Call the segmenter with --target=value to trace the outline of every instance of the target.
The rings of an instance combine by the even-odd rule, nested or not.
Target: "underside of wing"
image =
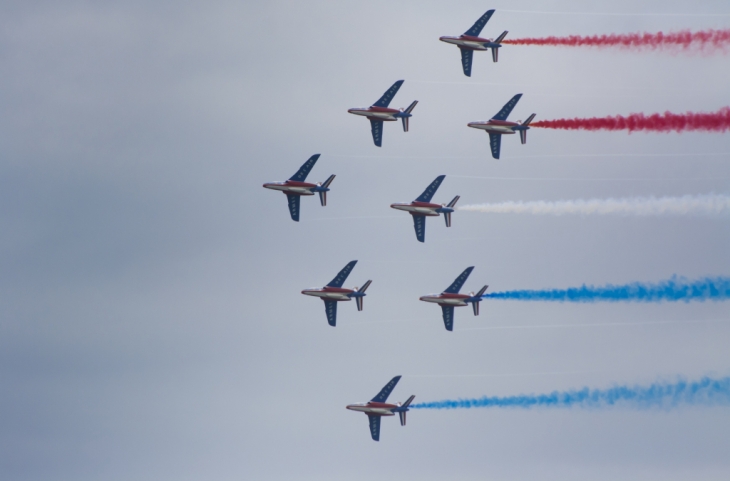
[[[452,306],[441,306],[443,315],[443,319],[445,327],[447,331],[453,331],[454,307]]]
[[[501,139],[502,135],[500,134],[489,133],[490,141],[490,146],[493,158],[498,160],[500,156],[500,151]]]
[[[414,227],[417,239],[420,242],[425,242],[425,224],[426,220],[425,216],[417,215],[413,215]]]
[[[376,146],[381,147],[382,143],[383,121],[376,120],[370,119],[371,126],[371,130],[374,143]]]
[[[495,10],[489,10],[477,20],[473,26],[463,34],[465,35],[474,36],[478,36],[491,17]]]
[[[388,107],[391,101],[401,86],[405,82],[402,80],[398,80],[384,93],[378,101],[373,104],[373,106],[382,107]]]
[[[381,416],[374,416],[368,415],[369,424],[371,436],[374,441],[379,441],[380,428]]]
[[[469,77],[471,76],[472,63],[473,57],[473,50],[466,49],[460,48],[462,65],[464,74]]]
[[[287,194],[288,205],[291,217],[295,221],[299,222],[300,203],[301,197],[298,195],[293,195]]]
[[[324,300],[325,307],[328,323],[331,326],[335,327],[336,325],[337,301]]]

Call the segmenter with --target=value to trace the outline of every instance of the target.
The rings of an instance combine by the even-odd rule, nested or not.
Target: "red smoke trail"
[[[668,112],[661,114],[654,114],[647,116],[643,114],[631,114],[627,116],[601,117],[546,120],[534,122],[530,126],[546,128],[573,130],[617,130],[667,132],[673,131],[680,132],[688,131],[723,132],[730,130],[730,107],[725,107],[714,113],[692,113],[676,114]]]
[[[583,36],[573,35],[565,37],[556,37],[509,39],[502,40],[504,44],[522,45],[573,46],[613,47],[630,48],[634,47],[656,49],[669,48],[688,50],[695,47],[702,51],[709,49],[714,50],[723,49],[730,44],[730,29],[717,30],[712,29],[698,32],[683,31],[666,34],[661,32],[655,33],[614,34],[606,35]]]

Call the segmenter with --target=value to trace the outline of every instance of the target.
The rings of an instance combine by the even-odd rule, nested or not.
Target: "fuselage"
[[[369,415],[382,416],[392,416],[396,414],[392,410],[399,407],[397,405],[370,401],[366,403],[358,403],[347,405],[346,409],[365,413]]]
[[[514,134],[517,132],[512,128],[520,125],[519,123],[503,120],[492,119],[487,121],[479,121],[467,123],[468,127],[484,130],[489,133],[502,134]]]
[[[421,301],[436,303],[440,305],[453,306],[465,306],[469,305],[464,301],[472,296],[467,294],[449,293],[442,293],[440,294],[432,294],[420,297]]]
[[[408,212],[413,215],[430,216],[438,216],[441,214],[435,210],[442,208],[442,205],[425,202],[414,201],[410,203],[397,203],[391,204],[391,208]]]
[[[398,119],[395,115],[400,113],[402,111],[396,109],[372,106],[368,108],[354,108],[348,109],[348,112],[355,115],[365,116],[373,120],[386,121],[395,121]]]
[[[314,195],[312,189],[317,187],[317,184],[288,180],[284,182],[275,182],[262,184],[264,188],[280,191],[292,195]]]
[[[499,44],[495,44],[492,40],[483,38],[465,35],[462,35],[457,37],[451,36],[443,36],[438,39],[441,41],[458,46],[464,49],[482,51],[495,47],[499,48]]]
[[[356,291],[351,289],[327,286],[322,288],[311,288],[301,291],[302,294],[312,296],[334,301],[348,301],[353,300],[348,295]]]

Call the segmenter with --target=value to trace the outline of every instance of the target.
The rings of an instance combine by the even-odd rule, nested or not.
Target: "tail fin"
[[[406,425],[406,418],[407,408],[413,400],[415,397],[415,395],[412,395],[399,407],[405,410],[403,410],[398,412],[399,413],[400,421],[401,425],[404,426]]]
[[[458,195],[446,206],[452,208],[456,205],[456,204],[460,198],[460,196]]]
[[[527,133],[527,129],[523,129],[519,131],[520,133],[521,144],[526,144],[527,139],[526,137]],[[528,127],[530,123],[534,118],[536,114],[532,113],[521,125],[524,127]]]
[[[504,31],[501,35],[494,40],[495,41],[493,42],[498,44],[502,42],[508,33],[508,31]]]
[[[358,311],[362,311],[364,306],[363,303],[364,297],[365,296],[361,295],[356,297],[355,298]],[[364,293],[372,282],[373,281],[369,280],[361,287],[356,291],[360,294],[364,294]]]
[[[479,315],[479,308],[481,300],[478,300],[472,303],[472,304],[474,315],[477,316]],[[473,296],[473,297],[481,299],[488,287],[486,284],[477,294]]]
[[[404,114],[409,114],[402,117],[402,121],[404,133],[409,131],[409,121],[410,115],[412,111],[415,107],[418,102],[417,100],[411,103],[411,104],[408,108],[404,110]]]
[[[327,190],[321,190],[319,191],[319,195],[320,201],[322,206],[326,206],[327,202]],[[328,189],[329,186],[336,176],[333,174],[320,186],[324,189]]]

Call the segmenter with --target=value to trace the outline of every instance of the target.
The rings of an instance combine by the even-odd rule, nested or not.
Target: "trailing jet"
[[[291,178],[284,182],[275,182],[262,184],[264,188],[281,191],[286,194],[290,213],[292,220],[299,222],[300,202],[301,196],[309,196],[318,193],[320,198],[321,205],[326,207],[327,195],[330,186],[336,175],[331,175],[324,183],[320,182],[316,184],[304,182],[307,176],[319,158],[321,154],[315,154],[309,158]]]
[[[467,306],[471,302],[473,310],[475,316],[479,315],[479,304],[488,286],[486,285],[477,293],[463,294],[459,294],[459,291],[475,267],[472,266],[465,269],[445,291],[440,294],[432,294],[420,297],[421,301],[437,303],[441,306],[445,328],[449,331],[453,331],[454,307]]]
[[[411,113],[418,102],[417,100],[413,101],[408,108],[399,110],[388,107],[391,101],[405,80],[398,80],[388,89],[378,101],[368,108],[352,108],[348,110],[349,113],[357,115],[365,116],[370,120],[373,139],[376,146],[381,147],[382,141],[383,121],[396,121],[399,117],[402,121],[404,133],[409,131],[409,119],[412,115]]]
[[[487,39],[478,37],[480,33],[492,15],[495,10],[488,10],[472,27],[459,37],[447,36],[441,36],[438,40],[458,46],[461,52],[462,65],[464,74],[469,77],[471,76],[472,59],[474,51],[483,51],[491,49],[492,53],[493,62],[498,62],[498,49],[502,47],[501,43],[509,31],[505,31],[496,39]]]
[[[366,291],[372,281],[368,280],[361,288],[356,287],[352,289],[342,288],[343,284],[354,267],[358,260],[353,260],[346,265],[337,275],[332,281],[322,288],[312,288],[301,291],[302,294],[318,297],[324,301],[326,313],[329,325],[336,326],[336,322],[337,302],[344,301],[349,301],[355,298],[358,311],[363,311],[363,300]]]
[[[400,374],[388,382],[372,400],[366,403],[359,403],[347,405],[346,409],[363,412],[368,416],[371,435],[374,441],[379,441],[380,429],[380,421],[382,416],[392,416],[398,413],[402,427],[406,425],[406,412],[409,411],[408,407],[416,396],[412,395],[403,403],[392,404],[386,403],[388,397],[400,379]]]
[[[397,203],[391,204],[391,208],[405,211],[411,214],[413,218],[416,237],[419,242],[425,242],[425,216],[438,216],[443,212],[445,221],[447,227],[451,227],[451,213],[455,210],[454,207],[459,199],[458,195],[448,204],[434,204],[430,202],[436,191],[445,177],[445,175],[440,175],[432,182],[418,198],[410,203]]]
[[[483,130],[489,134],[491,151],[494,159],[499,159],[501,139],[502,135],[514,134],[519,131],[522,145],[526,143],[526,136],[530,123],[534,118],[536,114],[532,114],[524,121],[511,122],[506,120],[509,115],[523,94],[517,94],[493,117],[488,121],[479,121],[467,123],[469,127]]]

